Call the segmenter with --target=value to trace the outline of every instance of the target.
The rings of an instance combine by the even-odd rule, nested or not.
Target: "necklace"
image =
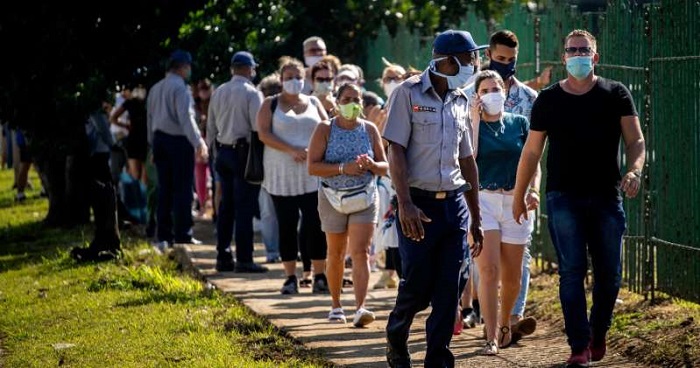
[[[493,132],[496,137],[500,136],[499,135],[499,134],[503,134],[505,129],[505,125],[503,123],[502,119],[499,119],[498,124],[499,122],[499,127],[497,130],[493,129],[489,124],[493,122],[488,122],[484,121],[485,125]]]

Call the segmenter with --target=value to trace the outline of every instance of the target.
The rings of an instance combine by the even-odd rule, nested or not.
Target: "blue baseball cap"
[[[447,30],[437,35],[433,44],[433,54],[452,55],[488,48],[488,45],[482,45],[480,46],[475,43],[470,33],[466,31],[456,30]]]
[[[239,51],[232,56],[231,63],[232,67],[234,65],[249,66],[256,67],[257,65],[251,53],[246,51]]]
[[[178,49],[173,52],[170,57],[170,65],[178,64],[192,64],[192,57],[190,53],[186,51]]]

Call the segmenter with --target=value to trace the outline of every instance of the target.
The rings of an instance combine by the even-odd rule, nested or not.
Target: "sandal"
[[[343,278],[342,283],[342,287],[344,288],[348,287],[352,287],[353,285],[353,281],[351,279]]]
[[[347,319],[342,308],[334,308],[329,312],[328,317],[328,321],[332,323],[336,323],[345,324],[347,321]]]
[[[491,356],[499,354],[498,353],[498,348],[495,342],[491,341],[488,341],[482,349],[481,352],[480,350],[481,355],[487,355]]]
[[[500,329],[499,348],[506,348],[510,346],[512,342],[512,339],[511,330],[509,326],[501,326]],[[507,344],[504,344],[505,337],[507,336],[510,335],[510,337],[508,340]]]

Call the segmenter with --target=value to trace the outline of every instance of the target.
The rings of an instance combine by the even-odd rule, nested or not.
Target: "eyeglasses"
[[[332,82],[334,78],[330,77],[326,78],[321,77],[317,77],[316,76],[315,81],[320,82]]]
[[[576,54],[577,52],[583,55],[589,55],[593,53],[593,49],[591,47],[587,46],[582,46],[584,47],[569,47],[565,48],[565,52],[568,54]]]

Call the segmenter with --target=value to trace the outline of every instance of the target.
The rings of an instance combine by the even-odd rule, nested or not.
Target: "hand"
[[[535,210],[539,207],[540,199],[540,198],[538,193],[533,191],[529,191],[525,197],[525,199],[526,207],[528,211]]]
[[[361,164],[359,160],[354,160],[356,161],[345,162],[344,165],[343,169],[343,173],[347,175],[358,176],[362,175],[367,171],[367,167],[366,167],[362,164]]]
[[[307,155],[307,149],[305,148],[294,148],[290,153],[290,154],[293,158],[295,162],[299,162],[300,163],[306,161]]]
[[[373,123],[378,127],[382,125],[388,113],[378,105],[375,105],[368,108],[367,119]]]
[[[542,88],[550,84],[551,78],[551,71],[553,67],[554,66],[548,66],[543,70],[537,78],[537,81],[540,87]]]
[[[525,198],[521,196],[514,196],[513,204],[512,209],[512,214],[514,219],[518,224],[522,224],[522,219],[528,220],[527,204]]]
[[[480,119],[480,114],[483,109],[483,104],[480,98],[477,94],[475,94],[471,97],[470,101],[469,110],[470,117],[472,121],[479,121]]]
[[[472,241],[469,245],[471,253],[471,257],[475,258],[479,256],[482,250],[483,246],[483,232],[481,228],[480,220],[478,221],[472,221],[469,232],[471,236],[470,236]]]
[[[401,225],[402,231],[406,237],[414,241],[418,242],[424,239],[425,234],[422,222],[431,222],[432,220],[425,215],[419,208],[412,203],[404,203],[399,205],[399,218]]]
[[[370,171],[374,168],[376,164],[374,160],[368,155],[366,154],[362,154],[357,157],[355,162],[357,163],[359,168],[362,172],[360,173],[363,173],[368,170]]]
[[[627,198],[633,198],[637,195],[641,185],[641,177],[637,176],[634,172],[631,171],[626,173],[621,182],[621,189],[625,194]]]
[[[207,161],[209,157],[208,148],[204,140],[200,138],[199,145],[197,146],[196,153],[196,160],[200,160],[200,162],[205,162]]]

